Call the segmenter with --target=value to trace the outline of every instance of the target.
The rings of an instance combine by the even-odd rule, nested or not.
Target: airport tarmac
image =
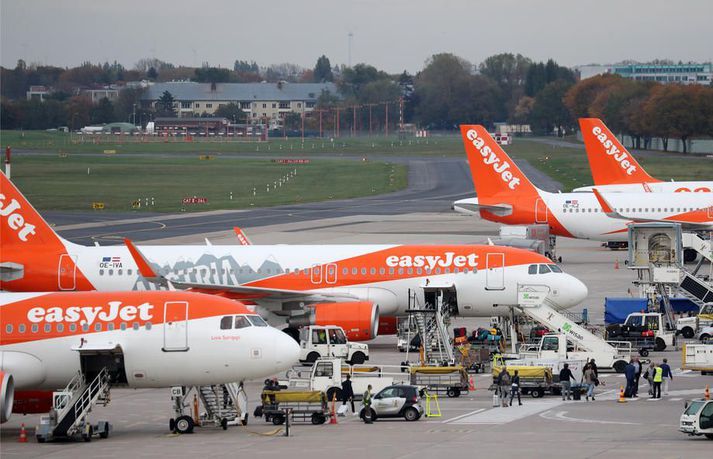
[[[112,390],[112,404],[94,409],[93,419],[113,422],[114,430],[108,439],[82,443],[36,444],[31,434],[40,416],[15,416],[2,427],[2,457],[98,458],[123,456],[232,457],[242,454],[259,457],[422,457],[456,455],[494,457],[542,458],[550,455],[570,458],[591,457],[709,457],[713,442],[702,438],[691,438],[677,431],[678,421],[686,399],[701,397],[706,384],[713,384],[713,377],[676,370],[670,394],[659,401],[648,401],[643,381],[640,399],[623,404],[616,402],[617,391],[624,382],[622,375],[611,374],[601,377],[606,385],[598,388],[596,402],[562,402],[559,397],[523,398],[523,407],[493,408],[488,375],[476,375],[475,380],[476,391],[456,399],[439,398],[442,416],[409,423],[402,420],[377,421],[374,425],[365,425],[355,417],[339,418],[339,425],[294,425],[289,438],[285,438],[273,425],[251,417],[248,427],[231,427],[226,433],[218,428],[198,428],[194,434],[181,436],[168,433],[167,419],[171,416],[169,390]],[[244,228],[249,237],[257,244],[418,243],[481,243],[497,232],[498,225],[474,218],[446,211],[388,215],[360,214]],[[559,239],[557,252],[563,259],[562,268],[584,281],[589,286],[589,296],[582,306],[588,308],[591,322],[602,323],[604,296],[625,296],[635,275],[624,267],[626,252],[612,252],[591,241]],[[395,336],[380,337],[371,344],[371,363],[398,364],[408,357],[395,349]],[[230,230],[150,241],[154,243],[205,243],[204,237],[214,244],[235,244],[237,239]],[[649,355],[655,362],[666,356],[675,368],[680,367],[681,353],[674,350]],[[262,382],[249,382],[246,386],[251,402],[251,414],[259,395]],[[30,427],[30,444],[17,443],[21,422]],[[455,319],[452,325],[472,328],[488,319]]]

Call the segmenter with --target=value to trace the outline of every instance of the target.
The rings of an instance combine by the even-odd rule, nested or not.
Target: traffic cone
[[[336,409],[335,411],[336,399],[336,390],[333,394],[331,410],[330,423],[335,425],[338,424],[337,420]]]
[[[22,422],[21,427],[20,434],[18,442],[21,443],[27,443],[28,441],[25,426],[24,422],[23,424]]]
[[[472,375],[471,375],[469,379],[469,385],[468,390],[470,391],[474,391],[476,390],[474,382],[474,379]]]
[[[618,403],[627,403],[627,402],[624,396],[624,386],[620,386],[619,396],[618,401]]]
[[[619,269],[619,263],[618,258],[616,261],[615,259],[614,269],[617,270]]]
[[[710,400],[710,389],[708,384],[707,383],[704,393],[704,399],[706,400]]]

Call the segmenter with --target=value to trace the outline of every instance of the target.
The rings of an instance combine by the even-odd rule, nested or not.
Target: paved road
[[[407,164],[409,168],[409,184],[406,190],[378,196],[246,210],[179,214],[125,213],[103,214],[84,212],[43,212],[45,218],[55,226],[62,236],[74,242],[86,244],[98,239],[104,244],[120,243],[120,237],[128,237],[136,241],[149,240],[226,230],[235,226],[252,227],[354,215],[388,215],[418,212],[444,212],[449,210],[453,201],[474,195],[470,171],[464,158],[416,158],[385,156],[369,156],[373,160],[382,160]],[[518,166],[541,188],[553,191],[562,186],[524,161],[518,161]]]

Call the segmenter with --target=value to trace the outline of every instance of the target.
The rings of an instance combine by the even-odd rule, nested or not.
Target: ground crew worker
[[[343,405],[346,405],[347,401],[349,401],[351,405],[352,413],[356,414],[354,402],[354,394],[351,379],[351,377],[348,373],[345,380],[342,383],[342,397]]]
[[[671,368],[668,364],[665,357],[661,366],[663,373],[663,391],[664,395],[669,395],[669,385],[673,378]]]
[[[520,393],[520,382],[519,371],[515,370],[512,378],[510,398],[509,406],[512,406],[513,399],[516,394],[518,399],[518,403],[520,406],[522,405]]]
[[[571,381],[575,379],[569,367],[568,363],[565,363],[562,369],[559,374],[559,380],[561,385],[562,395],[562,400],[571,400]]]
[[[369,385],[363,395],[362,402],[364,406],[363,413],[363,419],[366,424],[370,424],[373,423],[372,413],[371,409],[372,395],[371,391],[373,386]]]
[[[654,387],[653,388],[653,394],[652,398],[657,399],[661,399],[661,387],[663,380],[663,370],[660,365],[656,365],[653,380]]]

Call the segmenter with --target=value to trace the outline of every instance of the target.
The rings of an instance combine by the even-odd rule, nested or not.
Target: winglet
[[[595,187],[592,190],[603,211],[607,216],[612,217],[621,217],[611,206]]]
[[[144,278],[151,279],[160,279],[162,276],[155,272],[148,261],[135,245],[134,245],[132,241],[125,237],[124,242],[128,249],[138,268],[140,273]]]
[[[252,245],[252,243],[245,233],[243,232],[241,228],[237,226],[233,228],[241,245],[245,246]]]

